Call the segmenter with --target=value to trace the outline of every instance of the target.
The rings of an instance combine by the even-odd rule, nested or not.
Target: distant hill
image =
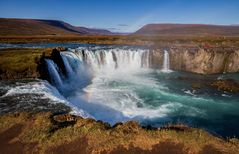
[[[56,20],[48,20],[28,19],[16,19],[4,18],[0,18],[0,36],[23,36],[44,35],[93,35],[110,35],[114,34],[107,30],[101,29],[94,29],[82,27],[76,27],[69,24],[65,22]]]
[[[222,25],[213,25],[195,24],[147,24],[133,34],[146,35],[201,35],[205,36],[210,35],[229,36],[239,36],[239,26],[237,25],[226,26]]]
[[[4,18],[0,18],[0,36],[51,36],[74,35],[123,35],[123,33],[113,33],[108,30],[102,29],[97,29],[82,27],[77,27],[63,21],[53,20],[29,19],[24,19]],[[156,35],[177,36],[175,35],[184,36],[239,36],[239,25],[223,26],[225,25],[215,25],[193,24],[149,24],[144,26],[132,35]]]

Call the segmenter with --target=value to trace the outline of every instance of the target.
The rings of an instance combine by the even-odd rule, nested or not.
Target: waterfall
[[[66,77],[62,77],[58,74],[64,74],[60,72],[61,68],[58,69],[59,66],[49,59],[45,59],[47,64],[51,82],[54,85],[58,88],[66,88],[70,89],[79,88],[83,88],[88,85],[93,78],[97,75],[101,74],[105,74],[109,76],[113,74],[122,73],[130,74],[135,72],[136,73],[140,71],[144,68],[149,68],[149,51],[142,49],[135,49],[113,48],[89,48],[85,47],[87,48],[82,48],[72,49],[68,51],[62,52],[60,54],[62,58],[66,72]],[[66,90],[60,89],[62,91]]]
[[[69,63],[66,56],[65,55],[61,53],[61,56],[63,60],[64,65],[66,69],[67,75],[69,77],[73,75],[73,71],[72,68]]]
[[[171,72],[170,68],[169,55],[167,50],[164,50],[164,55],[163,66],[161,71],[167,73]]]
[[[81,50],[83,49],[77,49],[71,53],[76,54],[75,59],[76,59],[81,62],[79,63],[83,63],[86,65],[83,67],[87,67],[95,72],[97,72],[103,70],[111,71],[118,70],[131,72],[129,71],[136,71],[142,68],[146,68],[149,67],[149,59],[148,61],[149,56],[149,52],[148,50],[136,49],[135,50],[131,49],[122,49],[118,48],[110,49],[106,49],[90,50],[86,48],[87,49]],[[70,61],[69,59],[73,56],[69,57],[68,55],[68,63],[66,58],[63,58],[65,64],[66,66],[67,64],[66,69],[71,71],[72,73],[72,69],[68,69],[68,66],[73,65]],[[64,52],[60,55],[65,56]]]
[[[46,63],[47,63],[50,81],[69,102],[70,106],[76,107],[76,109],[84,110],[88,114],[105,121],[114,122],[125,120],[125,115],[132,116],[131,113],[124,112],[124,114],[119,110],[131,106],[130,111],[137,109],[137,103],[140,99],[133,91],[135,85],[140,84],[140,88],[145,84],[149,84],[154,81],[145,79],[145,73],[149,72],[149,50],[144,49],[126,48],[121,48],[113,47],[115,48],[96,47],[98,48],[90,47],[81,47],[83,48],[72,49],[60,52],[60,55],[63,61],[63,65],[56,63],[52,60],[46,58]],[[132,89],[125,88],[125,85],[130,85]],[[111,101],[113,101],[113,105],[109,105]],[[137,112],[141,113],[141,108]],[[66,76],[60,76],[65,74],[66,72]],[[64,70],[64,72],[59,72]],[[116,104],[119,103],[119,106]],[[150,86],[150,88],[154,86]]]
[[[49,59],[45,59],[46,62],[48,67],[47,67],[50,77],[51,83],[57,87],[60,88],[62,85],[62,81],[60,76],[57,70],[58,70],[58,67],[57,66],[53,61]]]

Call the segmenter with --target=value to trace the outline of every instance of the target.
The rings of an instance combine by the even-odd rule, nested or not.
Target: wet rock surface
[[[35,80],[1,80],[0,83],[0,115],[3,115],[8,113],[23,112],[32,112],[36,113],[41,112],[46,112],[48,111],[56,114],[69,113],[71,110],[71,108],[58,99],[54,99],[53,93],[54,89],[53,90],[49,83],[43,81]]]
[[[210,83],[210,87],[211,86],[218,89],[218,90],[223,91],[234,93],[239,93],[239,83],[236,82],[236,81],[229,79],[227,80],[217,80]]]
[[[238,94],[239,92],[239,83],[236,81],[232,79],[209,79],[211,78],[205,79],[198,79],[187,77],[178,77],[177,80],[189,81],[192,82],[191,87],[194,90],[206,89],[210,88],[218,91],[232,93],[234,94]]]
[[[55,103],[55,104],[48,99],[40,98],[43,96],[31,94],[19,94],[17,95],[12,96],[8,96],[1,98],[0,99],[0,115],[6,114],[7,113],[26,112],[32,112],[36,113],[45,111],[45,112],[49,111],[53,113],[67,113],[71,111],[71,108],[62,103]]]

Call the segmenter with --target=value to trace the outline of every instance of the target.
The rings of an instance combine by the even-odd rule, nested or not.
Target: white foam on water
[[[98,102],[92,102],[86,101],[85,96],[80,93],[79,93],[75,95],[67,98],[71,103],[79,109],[81,109],[87,112],[91,117],[97,119],[97,120],[101,120],[111,123],[109,124],[113,124],[120,121],[125,121],[130,119],[126,117],[120,112],[103,104],[99,104]]]
[[[34,94],[40,94],[44,96],[42,97],[48,98],[54,101],[55,102],[60,102],[65,103],[66,101],[62,95],[60,94],[56,88],[52,86],[46,81],[40,81],[42,82],[37,81],[35,82],[30,82],[26,84],[19,86],[14,87],[8,90],[8,92],[2,97],[9,96],[10,96],[18,94],[29,94],[27,93]]]
[[[144,100],[140,98],[136,92],[135,93],[135,89],[140,87],[144,88],[161,89],[165,89],[165,87],[159,85],[153,80],[148,77],[142,76],[144,75],[125,73],[118,73],[122,71],[116,71],[113,73],[107,73],[99,74],[93,79],[92,84],[83,89],[86,93],[87,97],[86,98],[87,102],[97,102],[97,103],[111,108],[122,113],[126,117],[130,119],[135,119],[139,120],[150,118],[157,118],[164,117],[174,108],[181,107],[175,103],[166,103],[161,105],[157,107],[151,107],[144,104]],[[149,69],[141,72],[145,72],[145,74],[150,73]],[[115,82],[115,86],[110,84],[114,84]],[[118,84],[124,84],[122,85],[116,85]],[[139,106],[141,103],[142,107]]]
[[[192,96],[196,96],[194,93],[194,89],[193,91],[189,90],[184,90],[184,93],[188,94]]]
[[[229,97],[230,98],[232,96],[225,94],[221,94],[221,96],[225,97]]]
[[[40,80],[37,81],[25,83],[21,83],[20,86],[12,87],[8,90],[6,94],[0,97],[14,96],[19,97],[18,94],[36,94],[42,97],[40,98],[43,99],[50,99],[51,101],[51,103],[63,103],[71,107],[72,108],[72,112],[70,113],[75,114],[84,117],[90,117],[90,115],[84,111],[78,108],[73,105],[69,101],[65,99],[65,97],[60,94],[56,88],[51,85],[46,81]],[[21,97],[23,97],[22,95]],[[19,100],[21,100],[20,98]]]

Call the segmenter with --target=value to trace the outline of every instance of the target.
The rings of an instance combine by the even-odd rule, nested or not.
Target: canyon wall
[[[239,49],[231,48],[214,48],[206,49],[193,47],[189,48],[182,47],[172,48],[174,47],[166,49],[168,51],[169,55],[170,69],[174,70],[190,72],[203,74],[228,73],[239,72]],[[150,67],[158,69],[161,69],[163,64],[164,49],[156,48],[158,49],[151,50],[150,55]]]

